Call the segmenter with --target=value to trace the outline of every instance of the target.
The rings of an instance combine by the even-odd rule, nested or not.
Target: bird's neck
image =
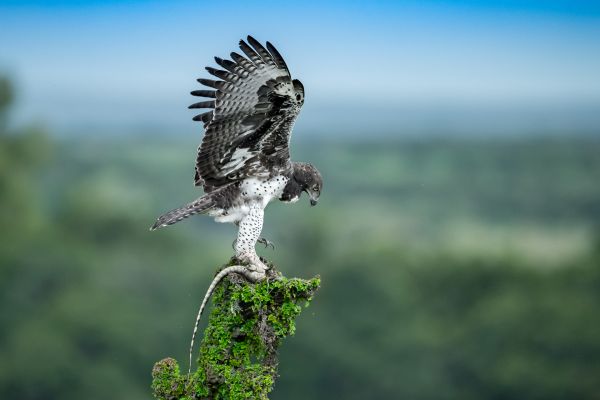
[[[301,196],[303,190],[300,182],[299,182],[293,169],[292,170],[287,183],[282,192],[279,200],[288,202],[297,199]]]

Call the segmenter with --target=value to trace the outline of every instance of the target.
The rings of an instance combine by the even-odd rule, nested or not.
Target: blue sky
[[[56,130],[91,128],[140,127],[189,132],[195,129],[186,106],[193,100],[187,93],[196,88],[195,78],[206,75],[202,67],[211,64],[213,55],[225,56],[236,48],[238,40],[248,34],[274,43],[285,57],[294,75],[303,81],[307,91],[307,101],[298,128],[312,131],[324,127],[341,129],[468,130],[526,131],[545,130],[600,130],[600,2],[564,1],[470,1],[338,2],[128,1],[0,1],[0,70],[15,79],[19,91],[18,120],[40,120]]]

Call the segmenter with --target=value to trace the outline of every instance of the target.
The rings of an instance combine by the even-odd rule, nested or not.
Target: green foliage
[[[535,399],[593,398],[600,385],[595,377],[600,373],[600,340],[600,321],[593,316],[600,312],[600,257],[577,261],[556,270],[539,269],[515,259],[468,259],[444,255],[412,257],[408,254],[397,253],[399,264],[370,264],[370,278],[360,268],[369,260],[387,260],[372,252],[364,254],[362,250],[348,255],[346,269],[325,273],[322,278],[334,285],[323,288],[313,309],[319,317],[302,326],[302,335],[287,347],[281,358],[281,379],[277,386],[286,390],[275,390],[273,399],[329,398],[333,393],[343,399],[387,398],[450,399],[524,398]],[[344,294],[344,302],[340,305],[339,298]],[[297,365],[312,365],[298,369]]]
[[[294,334],[296,318],[302,310],[301,302],[307,306],[320,284],[319,277],[309,280],[289,279],[278,276],[256,284],[245,282],[240,277],[230,277],[223,280],[214,293],[214,307],[200,347],[199,368],[192,376],[181,376],[176,361],[170,358],[165,359],[154,365],[152,387],[156,398],[160,400],[175,399],[190,399],[203,398],[240,400],[251,399],[266,399],[274,384],[277,368],[277,351],[283,338]]]
[[[187,377],[180,374],[180,369],[178,363],[173,358],[166,358],[156,363],[153,368],[152,373],[152,389],[158,399],[187,399],[186,395]]]
[[[3,133],[4,124],[6,123],[6,113],[13,100],[13,90],[12,86],[10,82],[7,78],[0,76],[0,135],[4,134]]]

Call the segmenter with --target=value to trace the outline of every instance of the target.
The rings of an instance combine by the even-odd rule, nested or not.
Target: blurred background
[[[288,276],[322,276],[322,287],[311,306],[299,317],[297,335],[287,340],[281,350],[280,375],[272,399],[600,399],[600,2],[554,0],[321,2],[83,1],[0,1],[0,399],[149,399],[152,363],[170,355],[185,363],[194,317],[214,271],[231,257],[235,228],[198,217],[150,234],[148,229],[157,215],[201,195],[192,185],[194,157],[203,132],[186,107],[194,101],[190,95],[215,55],[227,56],[247,34],[275,43],[308,95],[293,136],[293,158],[315,163],[325,176],[325,189],[318,207],[310,208],[306,199],[292,207],[273,203],[266,214],[264,236],[275,242],[277,251],[258,249]]]

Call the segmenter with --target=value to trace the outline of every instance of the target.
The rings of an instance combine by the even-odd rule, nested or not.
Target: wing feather
[[[194,121],[200,121],[198,122],[209,123],[213,116],[213,111],[212,111],[204,113],[200,114],[199,114],[194,117],[193,118]]]
[[[254,64],[244,57],[235,52],[231,52],[231,57],[239,66],[245,70],[243,78],[245,78],[249,76],[249,74],[254,73],[256,69],[256,67]]]
[[[236,68],[237,64],[229,60],[218,58],[220,57],[215,57],[215,61],[218,65],[222,67],[228,71],[237,75],[239,75],[240,69]]]
[[[216,98],[216,91],[212,90],[193,90],[195,91],[191,91],[190,94],[197,97],[201,97]]]
[[[206,67],[206,70],[212,75],[225,81],[232,82],[233,82],[237,79],[237,75],[230,73],[226,71],[217,69],[210,67]]]
[[[217,81],[209,79],[200,78],[196,80],[198,81],[198,82],[206,86],[211,87],[217,89],[219,89]]]
[[[283,58],[275,47],[269,42],[267,42],[267,48],[279,68],[284,69],[288,74],[289,76],[289,70],[286,63]]]
[[[206,108],[214,108],[216,103],[215,100],[211,100],[213,101],[204,101],[196,103],[193,104],[188,107],[189,109]]]
[[[288,68],[283,58],[273,45],[267,42],[266,47],[249,35],[247,41],[241,40],[238,46],[246,57],[235,52],[230,53],[231,61],[215,57],[215,61],[222,69],[207,67],[207,71],[219,80],[199,78],[198,82],[214,90],[196,90],[191,93],[196,96],[214,98],[215,100],[203,101],[193,104],[190,108],[211,108],[211,111],[197,115],[192,119],[204,122],[205,134],[198,151],[195,180],[196,185],[203,185],[207,192],[223,185],[250,177],[267,176],[280,173],[290,168],[289,151],[289,140],[294,122],[303,103],[304,94],[300,81],[292,81]],[[302,96],[297,97],[297,91],[302,91]]]
[[[264,63],[261,58],[255,50],[247,44],[244,40],[240,40],[239,44],[240,48],[252,62],[255,66],[259,67],[263,66]]]
[[[264,63],[276,66],[276,63],[274,62],[272,57],[270,53],[255,39],[251,36],[248,36],[248,41],[250,45],[251,45],[261,58]]]

